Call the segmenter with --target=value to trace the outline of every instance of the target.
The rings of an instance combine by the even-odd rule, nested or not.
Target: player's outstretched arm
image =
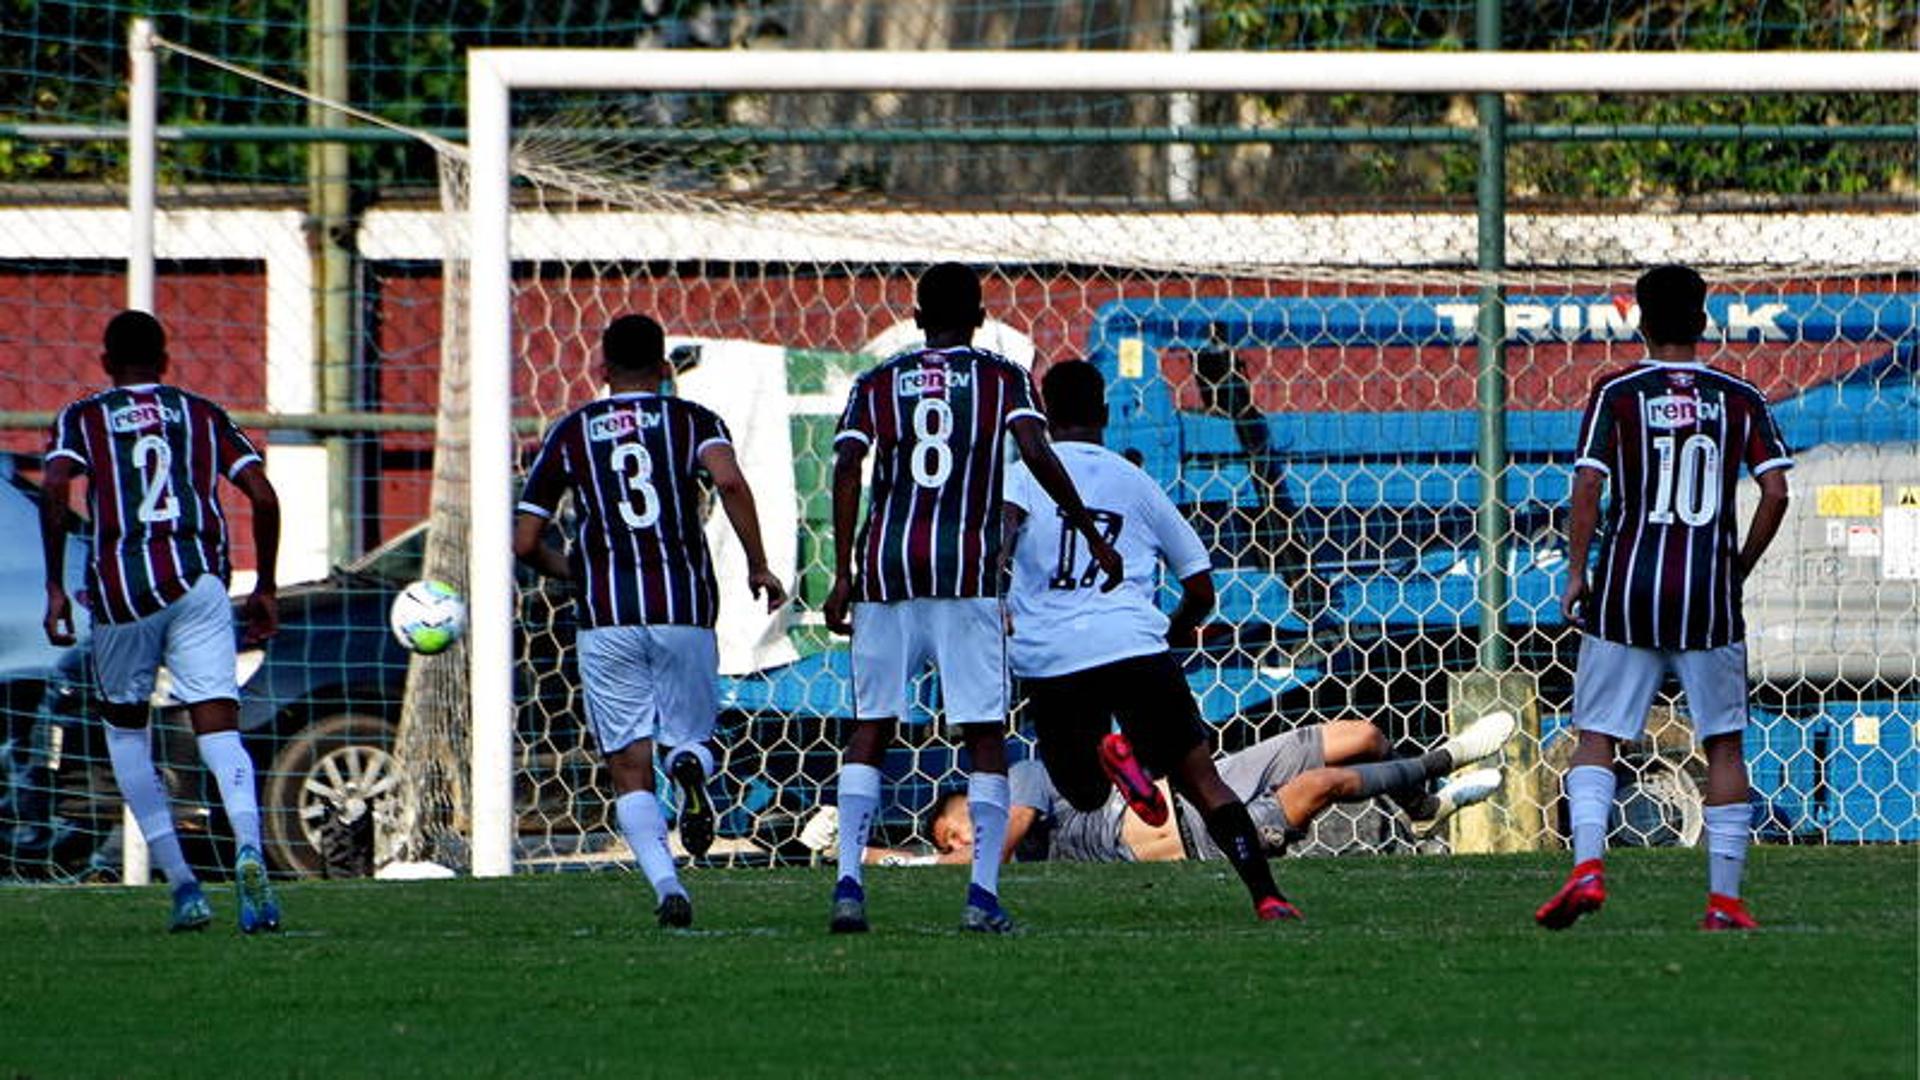
[[[278,629],[277,596],[277,557],[281,531],[281,513],[277,495],[263,465],[256,462],[241,469],[232,481],[250,502],[252,513],[252,530],[256,559],[256,584],[245,608],[247,623],[243,639],[246,644],[258,644],[275,635]]]
[[[1567,546],[1568,577],[1561,603],[1563,617],[1570,625],[1585,626],[1585,618],[1582,606],[1588,594],[1587,571],[1590,547],[1598,526],[1601,491],[1606,481],[1605,474],[1595,468],[1580,467],[1575,470]]]
[[[46,600],[43,629],[49,642],[56,646],[69,646],[76,642],[70,599],[64,587],[65,573],[65,519],[71,496],[72,480],[82,472],[77,462],[65,457],[55,457],[48,461],[43,478],[39,519],[45,572]]]
[[[1785,469],[1773,469],[1760,475],[1757,479],[1761,489],[1761,495],[1738,559],[1739,571],[1743,579],[1750,574],[1774,539],[1783,521],[1790,499]]]
[[[740,468],[731,444],[713,443],[700,454],[701,465],[709,474],[733,529],[740,541],[747,559],[749,588],[754,595],[764,597],[768,612],[776,611],[787,599],[784,586],[768,567],[751,487]]]
[[[836,442],[832,484],[833,541],[835,577],[823,610],[827,626],[833,633],[850,634],[852,629],[850,616],[853,590],[852,559],[861,486],[861,465],[867,452],[866,442],[856,438],[845,438]]]
[[[1110,591],[1118,586],[1125,577],[1124,563],[1120,555],[1101,533],[1098,526],[1086,509],[1072,480],[1054,452],[1043,423],[1034,416],[1021,416],[1012,421],[1010,428],[1021,456],[1035,480],[1059,508],[1067,524],[1086,538],[1089,552],[1105,574],[1101,591]]]
[[[1190,647],[1197,644],[1199,626],[1214,609],[1216,602],[1216,593],[1209,571],[1203,571],[1181,579],[1181,594],[1179,602],[1169,619],[1167,638],[1169,645],[1180,647]]]
[[[545,542],[544,537],[548,519],[537,514],[523,512],[516,515],[513,542],[515,557],[543,576],[564,580],[570,579],[572,575],[571,567],[564,553]]]

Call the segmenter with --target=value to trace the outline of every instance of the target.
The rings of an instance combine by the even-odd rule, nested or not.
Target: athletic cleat
[[[1758,929],[1759,925],[1746,908],[1741,899],[1710,892],[1707,911],[1700,924],[1702,931],[1741,931]]]
[[[976,885],[969,884],[967,904],[963,912],[961,930],[969,932],[1004,935],[1016,933],[1018,928],[1011,916],[1003,909],[995,895]]]
[[[1449,737],[1444,745],[1451,755],[1455,770],[1496,755],[1518,728],[1514,714],[1505,710],[1498,710],[1483,715],[1458,733]]]
[[[863,890],[859,883],[848,877],[839,880],[836,885],[829,926],[830,933],[841,934],[866,933],[869,929]]]
[[[1289,921],[1303,921],[1304,916],[1290,901],[1280,896],[1267,896],[1256,902],[1255,909],[1257,920],[1264,922]]]
[[[251,934],[261,931],[277,931],[280,927],[280,912],[275,892],[268,877],[267,869],[259,851],[250,845],[241,849],[235,863],[236,892],[238,903],[238,925],[242,933]]]
[[[675,758],[670,774],[678,790],[680,803],[678,825],[681,844],[693,858],[703,857],[711,847],[714,836],[713,806],[706,787],[707,779],[699,758],[691,753],[682,753]]]
[[[1099,759],[1103,769],[1122,795],[1130,809],[1146,824],[1157,827],[1165,824],[1169,816],[1168,805],[1162,792],[1138,761],[1128,740],[1120,733],[1110,733],[1102,739],[1099,749]]]
[[[172,910],[169,931],[175,933],[205,930],[212,920],[213,911],[198,881],[189,881],[172,888]]]
[[[664,928],[681,929],[689,928],[693,921],[693,909],[689,897],[683,893],[673,893],[662,898],[655,912],[658,925]]]
[[[1536,911],[1534,918],[1539,925],[1550,930],[1561,930],[1569,927],[1582,916],[1599,910],[1606,900],[1603,864],[1598,859],[1578,864],[1559,891]]]
[[[1434,796],[1436,808],[1431,818],[1415,823],[1415,835],[1422,840],[1432,836],[1447,819],[1460,809],[1484,801],[1492,796],[1502,786],[1503,774],[1500,768],[1478,769],[1451,777]]]

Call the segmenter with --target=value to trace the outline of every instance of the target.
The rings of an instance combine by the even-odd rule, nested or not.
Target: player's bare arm
[[[1738,559],[1738,569],[1743,579],[1750,574],[1774,539],[1782,523],[1790,501],[1789,488],[1785,469],[1775,469],[1761,474],[1757,479],[1762,492]]]
[[[1601,492],[1606,482],[1606,475],[1597,469],[1584,467],[1575,469],[1567,548],[1568,576],[1561,603],[1563,616],[1570,625],[1584,625],[1584,615],[1581,608],[1589,592],[1587,573],[1590,547],[1596,532],[1600,513]]]
[[[769,613],[777,609],[787,600],[784,586],[768,567],[751,487],[739,466],[732,446],[716,442],[700,453],[700,462],[711,478],[733,529],[740,541],[748,562],[748,584],[753,594],[764,598]]]
[[[76,642],[70,599],[64,587],[65,519],[70,504],[72,481],[83,472],[79,464],[68,457],[56,457],[48,462],[43,479],[39,519],[46,576],[46,608],[42,627],[51,645],[68,646]]]
[[[852,628],[850,615],[853,590],[852,558],[861,486],[861,466],[868,450],[864,440],[846,438],[836,446],[832,483],[833,540],[835,577],[823,610],[827,626],[833,633],[851,634]]]
[[[1010,427],[1022,459],[1041,488],[1058,506],[1067,524],[1087,540],[1089,553],[1104,572],[1101,591],[1110,591],[1120,585],[1125,575],[1124,562],[1087,511],[1072,480],[1054,452],[1042,421],[1036,417],[1024,416],[1014,420]]]
[[[1191,647],[1197,644],[1199,626],[1213,610],[1216,603],[1216,593],[1209,571],[1201,571],[1181,580],[1181,596],[1178,604],[1169,618],[1167,637],[1169,645],[1177,647]]]
[[[515,557],[541,575],[567,581],[573,574],[565,553],[546,543],[544,537],[548,519],[536,514],[522,513],[516,515],[513,543]]]
[[[256,462],[242,469],[233,481],[250,503],[252,511],[252,531],[256,555],[256,584],[245,606],[246,622],[243,644],[258,645],[278,632],[277,589],[277,556],[281,530],[281,512],[277,494],[262,465]]]

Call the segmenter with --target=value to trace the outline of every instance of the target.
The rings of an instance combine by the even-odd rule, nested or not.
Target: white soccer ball
[[[421,580],[408,585],[395,597],[390,609],[389,625],[396,640],[411,652],[430,655],[444,651],[460,638],[466,628],[467,614],[464,600],[452,586],[436,580]]]

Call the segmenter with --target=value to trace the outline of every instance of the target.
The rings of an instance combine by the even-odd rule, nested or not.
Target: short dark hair
[[[1042,395],[1048,419],[1055,427],[1103,427],[1106,421],[1105,380],[1095,364],[1079,360],[1055,363],[1042,379]]]
[[[639,373],[649,373],[660,370],[665,365],[665,334],[659,323],[646,315],[628,314],[616,319],[605,328],[602,340],[603,357],[610,369]]]
[[[927,825],[927,835],[931,841],[933,835],[933,824],[946,814],[956,801],[962,801],[966,799],[965,789],[949,788],[939,794],[929,808],[926,819]],[[951,848],[942,848],[936,843],[936,849],[945,852]]]
[[[125,310],[114,316],[107,324],[103,338],[108,366],[116,370],[157,368],[162,361],[166,346],[165,332],[157,318],[148,312],[137,310]]]
[[[956,262],[943,262],[930,267],[917,282],[916,305],[922,329],[950,329],[969,328],[980,324],[982,313],[982,292],[980,278],[972,268]]]
[[[1639,330],[1647,345],[1691,345],[1698,341],[1706,326],[1705,302],[1706,286],[1701,276],[1691,268],[1682,265],[1670,264],[1652,268],[1636,281],[1635,294],[1641,313]]]

